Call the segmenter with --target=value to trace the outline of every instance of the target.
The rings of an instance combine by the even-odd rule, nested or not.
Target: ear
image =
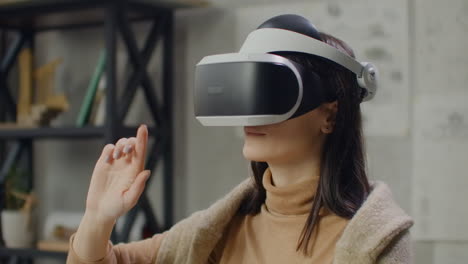
[[[338,102],[336,101],[332,101],[334,102],[325,103],[321,105],[322,110],[324,115],[323,122],[321,129],[322,133],[327,134],[329,134],[333,132],[335,126],[336,120],[336,116],[338,109]]]

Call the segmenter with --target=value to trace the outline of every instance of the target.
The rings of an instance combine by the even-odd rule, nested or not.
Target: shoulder
[[[360,263],[367,263],[367,260],[375,261],[384,253],[392,255],[391,249],[404,246],[408,249],[410,243],[408,230],[413,224],[412,218],[407,214],[401,208],[394,200],[389,187],[383,182],[377,181],[372,183],[372,188],[371,192],[361,207],[350,221],[344,231],[342,236],[337,244],[337,257],[347,257],[362,258]],[[391,263],[409,263],[407,262],[388,262]]]
[[[224,230],[231,220],[236,214],[242,201],[247,194],[252,190],[254,183],[252,179],[248,178],[242,182],[222,198],[215,202],[207,209],[195,212],[190,216],[176,224],[170,229],[162,242],[158,255],[158,259],[157,263],[186,263],[185,260],[206,260],[213,249],[221,237]]]

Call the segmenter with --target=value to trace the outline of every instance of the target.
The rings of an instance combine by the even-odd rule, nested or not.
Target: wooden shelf
[[[40,250],[32,248],[10,248],[0,247],[0,256],[4,256],[9,257],[14,256],[22,258],[49,258],[66,259],[68,253],[64,252],[48,251]]]

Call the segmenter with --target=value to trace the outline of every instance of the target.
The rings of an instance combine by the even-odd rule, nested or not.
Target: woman
[[[143,170],[147,140],[147,130],[145,126],[139,127],[136,138],[121,139],[114,145],[106,145],[94,169],[86,204],[86,211],[77,233],[70,240],[70,252],[66,263],[337,263],[411,263],[409,230],[413,221],[395,203],[387,186],[381,182],[369,183],[365,170],[360,104],[365,94],[357,84],[355,74],[340,65],[316,56],[292,52],[278,52],[274,54],[288,58],[303,66],[307,71],[317,73],[327,90],[326,102],[313,110],[299,116],[280,123],[245,128],[244,157],[250,161],[254,177],[243,182],[223,198],[204,211],[197,212],[174,226],[170,230],[146,240],[113,246],[109,241],[110,234],[116,219],[134,206],[142,192],[150,173]],[[353,50],[344,42],[325,33],[319,33],[320,40],[353,57]],[[296,26],[283,23],[285,19],[313,25],[300,16],[285,15],[272,18],[261,26],[273,23],[291,31]]]

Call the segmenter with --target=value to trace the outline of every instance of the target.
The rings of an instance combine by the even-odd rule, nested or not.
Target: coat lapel
[[[412,226],[413,221],[394,201],[390,190],[386,184],[378,181],[372,185],[372,190],[367,199],[349,222],[336,246],[334,264],[358,264],[375,263],[380,254],[392,241],[397,236]]]
[[[366,200],[348,224],[336,246],[334,264],[370,264],[375,262],[379,255],[390,243],[396,236],[411,227],[413,223],[411,219],[394,201],[387,185],[381,182],[375,182],[372,186],[372,191]],[[245,180],[224,197],[205,210],[196,212],[173,226],[164,239],[159,250],[156,263],[199,264],[206,264],[211,253],[222,236],[225,229],[238,210],[243,199],[254,187],[254,181],[250,178]]]

